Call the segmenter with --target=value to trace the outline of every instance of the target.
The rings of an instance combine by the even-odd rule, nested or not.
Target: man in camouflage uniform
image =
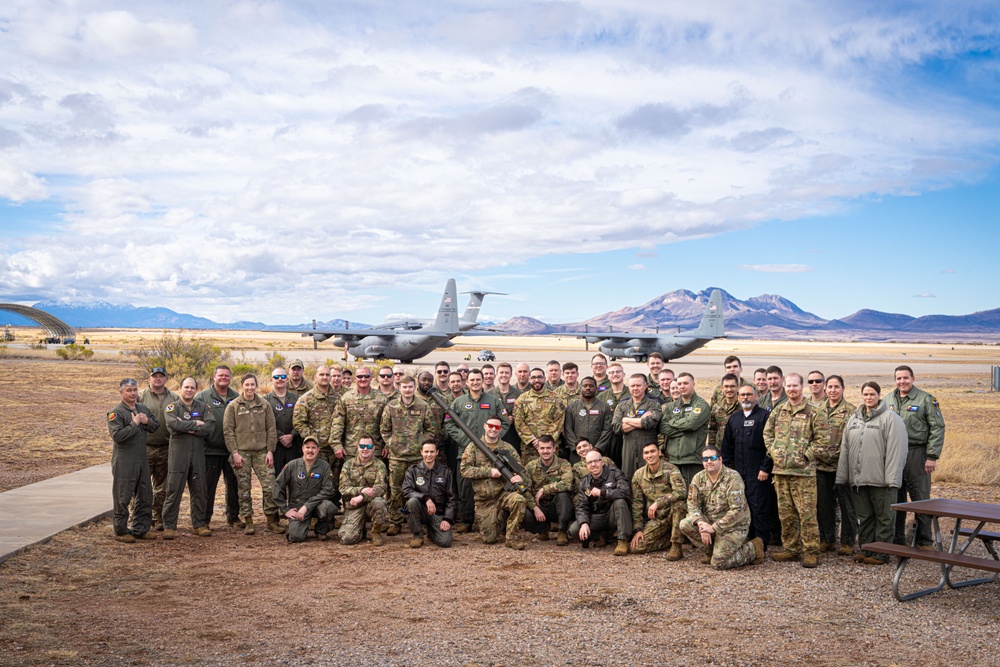
[[[581,394],[581,388],[578,381],[579,375],[578,365],[572,362],[567,362],[562,365],[562,372],[563,384],[556,388],[556,392],[560,395],[565,405],[573,400],[579,398]]]
[[[817,407],[822,407],[827,398],[825,389],[826,379],[824,374],[821,371],[815,370],[807,374],[807,382],[809,393],[807,400]]]
[[[719,448],[715,446],[706,446],[701,453],[704,470],[696,474],[689,490],[687,516],[680,523],[680,530],[694,542],[706,545],[707,551],[702,562],[721,570],[734,568],[749,564],[761,564],[764,559],[764,547],[760,537],[747,541],[750,519],[750,511],[745,497],[743,480],[737,472],[723,465]]]
[[[735,375],[737,382],[737,388],[744,386],[753,386],[751,383],[742,378],[742,366],[741,361],[736,355],[730,355],[725,358],[724,363],[725,375]],[[709,402],[710,407],[714,407],[717,402],[724,400],[725,393],[721,383],[714,390]],[[721,436],[718,442],[721,442]]]
[[[551,360],[546,364],[545,375],[546,377],[545,388],[554,391],[563,385],[564,381],[562,378],[562,366],[558,360]]]
[[[540,456],[526,465],[526,473],[530,481],[530,489],[533,496],[528,499],[523,528],[537,534],[540,541],[548,540],[550,522],[557,522],[556,546],[566,546],[568,542],[568,529],[574,517],[573,494],[573,472],[569,462],[557,456],[553,439],[547,435],[541,435],[537,447]]]
[[[680,530],[680,522],[686,513],[687,489],[682,475],[675,466],[662,460],[662,454],[656,442],[649,442],[641,452],[647,464],[636,471],[631,481],[632,498],[632,520],[634,532],[631,543],[632,553],[649,553],[669,548],[666,560],[675,561],[682,559],[683,535]]]
[[[446,437],[443,426],[445,411],[437,402],[431,399],[430,394],[436,391],[434,387],[434,377],[431,372],[426,370],[420,372],[417,376],[417,388],[416,395],[427,403],[432,414],[432,419],[434,423],[435,427],[434,433],[440,460],[445,461],[445,444]]]
[[[896,368],[894,374],[896,389],[884,398],[887,407],[898,414],[905,424],[908,438],[907,460],[903,473],[903,480],[898,492],[898,502],[906,502],[908,493],[910,501],[930,499],[931,477],[942,451],[945,434],[945,425],[938,400],[928,393],[915,387],[913,369],[905,365]],[[932,545],[931,519],[928,515],[916,514],[917,526],[914,545],[921,547]],[[894,543],[905,544],[906,513],[896,512]]]
[[[385,545],[383,532],[388,521],[388,510],[385,497],[388,490],[387,479],[387,471],[384,463],[374,455],[375,444],[372,436],[360,436],[352,449],[357,453],[345,461],[340,477],[339,489],[344,501],[344,513],[343,522],[338,534],[342,544],[349,545],[359,543],[365,534],[365,523],[369,518],[372,522],[372,545],[377,547]]]
[[[334,455],[333,443],[331,439],[334,410],[339,400],[339,395],[334,390],[331,383],[331,369],[324,365],[318,368],[315,375],[316,384],[313,388],[300,395],[295,404],[292,419],[294,430],[303,440],[309,436],[316,441],[319,447],[319,456],[330,464],[336,475],[340,469],[340,464]]]
[[[522,441],[521,453],[526,463],[538,457],[536,448],[538,436],[547,435],[552,437],[558,449],[562,441],[566,405],[556,391],[545,387],[545,373],[539,368],[535,368],[530,371],[529,378],[531,389],[518,397],[515,403],[514,425]]]
[[[499,536],[501,522],[506,514],[506,546],[516,550],[523,550],[526,545],[515,536],[523,520],[528,500],[519,493],[505,488],[506,483],[499,471],[475,443],[470,443],[464,451],[460,467],[461,475],[472,482],[475,498],[475,514],[481,530],[483,543],[494,544]],[[520,458],[514,448],[499,438],[503,423],[500,417],[488,417],[484,427],[482,441],[490,450],[498,454],[502,453],[520,464]],[[525,482],[519,475],[514,475],[511,481],[515,484]]]
[[[736,375],[728,373],[723,377],[721,388],[721,397],[711,403],[708,425],[707,445],[721,445],[727,423],[730,417],[740,407],[737,398],[738,384],[739,380]]]
[[[688,485],[700,469],[699,453],[707,438],[710,405],[695,392],[695,378],[689,373],[684,372],[678,375],[676,381],[680,390],[680,396],[664,414],[660,422],[659,429],[667,459],[679,469]]]
[[[628,388],[631,397],[619,403],[615,409],[612,421],[612,431],[622,437],[622,461],[621,470],[628,481],[641,466],[643,449],[649,442],[657,442],[657,432],[662,416],[660,405],[655,399],[647,396],[647,381],[645,375],[637,373],[629,377]]]
[[[804,400],[801,374],[793,373],[784,377],[784,390],[787,400],[773,408],[764,428],[764,442],[773,464],[774,485],[777,494],[778,512],[781,524],[783,549],[773,555],[774,560],[781,562],[802,559],[802,567],[818,567],[819,535],[816,511],[816,453],[827,448],[828,427],[824,413]]]
[[[857,521],[849,486],[836,484],[836,473],[839,462],[843,432],[856,407],[843,398],[844,384],[841,375],[831,375],[826,381],[825,398],[818,407],[825,415],[828,427],[827,446],[816,452],[817,468],[817,516],[821,542],[820,551],[832,550],[836,543],[836,508],[839,503],[842,519],[839,555],[852,555],[857,533]]]
[[[421,460],[420,446],[427,437],[436,438],[437,434],[432,412],[425,401],[415,396],[416,390],[416,382],[412,376],[406,375],[399,382],[399,396],[389,401],[382,413],[380,433],[389,450],[389,461],[388,470],[390,494],[388,537],[400,534],[404,518],[401,511],[403,503],[402,485],[407,468]]]
[[[758,405],[766,410],[771,411],[787,400],[787,396],[783,386],[784,378],[782,369],[775,365],[771,365],[766,370],[766,381],[768,390],[760,394],[758,401]]]
[[[502,426],[499,436],[502,440],[510,425],[510,417],[505,407],[495,395],[483,391],[483,378],[480,369],[471,369],[466,377],[467,391],[452,400],[450,408],[473,433],[482,432],[487,421],[491,418],[499,418]],[[454,529],[456,533],[462,534],[472,529],[475,516],[475,504],[472,486],[458,471],[458,456],[462,455],[471,441],[451,419],[446,413],[444,421],[444,427],[452,447],[456,453],[456,466],[453,471],[456,475],[456,489],[458,505],[458,523]]]
[[[288,519],[287,542],[305,542],[308,529],[313,518],[317,520],[314,530],[318,540],[325,541],[336,509],[333,500],[336,493],[336,485],[329,463],[319,457],[319,447],[315,437],[309,436],[302,445],[303,456],[288,463],[276,477],[273,485],[272,496],[281,514]]]
[[[156,539],[156,532],[150,532],[152,495],[146,447],[147,435],[156,431],[160,425],[149,409],[138,401],[138,386],[136,380],[127,377],[118,384],[121,400],[107,415],[109,432],[112,439],[113,521],[114,539],[119,542],[133,543],[138,539]]]
[[[301,359],[295,359],[289,367],[290,374],[287,390],[295,393],[300,396],[314,388],[314,384],[304,377],[304,365]]]
[[[139,392],[138,401],[149,408],[159,425],[158,429],[148,435],[146,441],[147,456],[150,470],[153,496],[152,507],[153,530],[163,531],[164,527],[162,516],[162,510],[166,494],[166,480],[168,469],[169,434],[166,428],[165,411],[166,406],[179,400],[179,396],[166,388],[167,376],[164,367],[154,367],[150,375],[148,387]]]
[[[334,458],[331,462],[331,468],[337,476],[347,460],[357,455],[356,445],[364,434],[374,438],[377,457],[387,454],[380,432],[382,412],[386,403],[385,395],[371,389],[372,373],[371,369],[365,366],[359,366],[354,374],[355,386],[343,394],[334,406],[330,437],[330,442],[334,451]]]
[[[582,460],[576,454],[575,448],[580,439],[584,438],[593,443],[603,453],[609,449],[612,432],[611,425],[613,414],[606,403],[596,400],[597,385],[595,380],[589,376],[580,381],[581,393],[580,397],[568,403],[564,417],[563,450],[570,452],[569,461],[574,464]]]

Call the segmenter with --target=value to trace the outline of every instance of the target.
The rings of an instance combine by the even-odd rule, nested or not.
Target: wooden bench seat
[[[965,567],[996,572],[1000,572],[1000,561],[950,553],[943,551],[921,549],[913,547],[882,542],[876,542],[862,545],[861,549],[904,558],[910,558],[941,563],[954,566]],[[1000,539],[999,534],[996,539]]]
[[[1000,533],[992,532],[983,530],[977,535],[977,539],[981,539],[985,541],[1000,541]],[[960,535],[969,537],[974,533],[974,529],[969,527],[963,527],[958,530]]]

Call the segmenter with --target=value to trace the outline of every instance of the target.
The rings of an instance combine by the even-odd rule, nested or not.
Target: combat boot
[[[561,530],[557,532],[556,541],[556,546],[566,546],[568,543],[568,534],[565,530]]]
[[[193,529],[193,533],[197,536],[202,537],[208,537],[212,536],[212,532],[209,528],[205,527],[198,527]],[[164,535],[164,539],[166,539],[166,535]]]
[[[550,538],[547,529],[545,531],[537,534],[537,540],[540,541],[548,541]]]
[[[819,563],[819,558],[817,554],[807,553],[802,556],[801,566],[805,568],[814,568],[818,567]]]
[[[377,528],[373,528],[372,542],[372,546],[377,547],[384,546],[385,540],[381,531],[381,527]]]
[[[232,528],[237,529],[244,529],[247,525],[240,519],[235,519],[237,520],[227,521],[227,525]]]
[[[595,547],[600,548],[605,547],[608,543],[607,536],[605,532],[601,532],[594,544]]]
[[[516,538],[514,537],[508,537],[505,542],[506,547],[515,550],[522,550],[525,548],[525,544]]]
[[[800,556],[799,554],[783,548],[775,552],[771,556],[772,560],[779,562],[792,562],[798,560]]]
[[[762,538],[756,537],[750,541],[754,548],[754,552],[755,556],[753,562],[754,565],[758,565],[763,563],[765,559],[765,553]]]
[[[131,544],[136,542],[136,538],[132,535],[127,533],[120,535],[114,535],[114,541],[122,543]]]
[[[150,531],[136,536],[138,540],[157,540],[157,535],[154,531]]]
[[[386,532],[386,536],[391,537],[399,535],[401,533],[401,529],[400,525],[396,524],[391,524]]]
[[[700,563],[704,565],[711,565],[712,560],[713,548],[708,546],[705,550],[701,559],[700,558]]]
[[[266,526],[266,529],[271,532],[278,534],[283,534],[285,531],[285,527],[280,524],[279,522],[268,519]]]
[[[469,532],[469,526],[463,523],[459,523],[453,527],[453,534],[464,534]]]
[[[834,546],[833,543],[821,542],[819,548],[820,553],[822,553],[833,550]]]
[[[172,529],[164,529],[163,531],[162,538],[165,540],[171,540],[175,539],[176,535],[176,531]]]
[[[253,522],[252,518],[248,518],[245,522],[244,533],[246,535],[254,535],[255,531]]]
[[[888,561],[869,556],[865,556],[861,562],[865,564],[874,565],[884,565],[888,563]]]
[[[680,561],[683,557],[682,547],[680,543],[672,543],[670,548],[665,558],[669,561]]]
[[[315,533],[317,541],[327,541],[329,538],[328,534],[324,532],[316,532],[318,533]]]
[[[629,551],[629,544],[628,540],[623,540],[619,539],[613,553],[613,556],[624,556],[628,555]]]
[[[418,548],[422,547],[423,543],[423,536],[414,536],[410,541],[408,546],[411,548]]]
[[[838,555],[845,556],[850,556],[853,554],[854,548],[852,545],[842,545],[838,548]]]
[[[864,554],[860,552],[855,554],[854,553],[853,560],[857,563],[863,563],[865,558]]]

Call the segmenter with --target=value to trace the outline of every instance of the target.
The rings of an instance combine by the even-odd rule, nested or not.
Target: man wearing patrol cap
[[[151,477],[153,498],[152,505],[152,520],[154,530],[163,530],[162,510],[166,494],[166,481],[168,465],[168,451],[170,435],[166,429],[165,416],[165,407],[178,400],[179,396],[166,388],[167,376],[165,367],[155,367],[151,370],[148,387],[139,392],[138,402],[148,407],[160,425],[158,429],[148,435],[146,445]]]
[[[304,363],[300,358],[292,361],[289,367],[290,376],[288,380],[287,390],[292,392],[300,396],[314,387],[314,384],[304,377]]]
[[[137,539],[156,539],[156,533],[151,533],[152,501],[151,482],[146,447],[147,435],[156,431],[161,426],[147,406],[137,402],[139,392],[137,381],[131,378],[125,378],[118,384],[121,400],[107,415],[109,432],[113,440],[112,459],[113,491],[113,521],[114,539],[119,542],[134,543]],[[130,506],[133,497],[136,501]],[[130,509],[132,517],[129,522]]]
[[[302,457],[288,462],[273,482],[272,497],[281,514],[288,519],[287,542],[305,542],[311,519],[317,519],[314,530],[318,541],[328,540],[327,534],[331,527],[331,520],[336,509],[333,500],[336,493],[336,484],[329,463],[319,457],[319,446],[315,437],[309,435],[302,444]]]

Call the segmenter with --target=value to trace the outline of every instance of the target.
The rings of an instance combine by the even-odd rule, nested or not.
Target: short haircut
[[[513,373],[513,369],[511,365],[507,362],[502,362],[497,365],[497,370],[501,369],[502,368],[506,368],[512,371]]]
[[[190,380],[194,382],[196,388],[198,387],[198,383],[197,379],[191,376],[186,376],[188,377],[183,378],[180,383],[180,387],[183,387],[184,383],[188,380]]]
[[[561,366],[560,362],[557,360],[550,360],[546,365],[547,367],[555,365],[556,366]]]
[[[480,377],[483,377],[483,373],[482,373],[481,369],[475,368],[469,370],[468,375],[468,376],[472,377],[470,376],[476,375]]]
[[[424,377],[425,375],[429,376],[433,378],[433,373],[427,370],[423,370],[418,373],[418,379]]]
[[[718,445],[712,444],[707,444],[700,449],[703,454],[707,451],[712,451],[716,455],[721,457],[721,450]]]
[[[825,380],[825,375],[822,371],[816,370],[812,370],[814,371],[808,371],[807,376],[815,373],[821,375]]]
[[[576,371],[580,370],[577,364],[573,362],[567,362],[562,365],[562,369],[564,372],[568,370],[572,370]]]
[[[544,374],[545,372],[542,368],[538,367],[534,367],[529,370],[529,376],[531,374],[530,373],[539,372]]]
[[[412,375],[406,374],[402,376],[399,382],[400,385],[407,384],[416,384],[416,379]]]
[[[645,374],[641,373],[635,373],[629,376],[629,381],[636,379],[642,379],[643,383],[648,385],[648,380]]]
[[[539,436],[537,440],[538,440],[539,444],[544,443],[548,444],[555,445],[555,441],[552,436],[547,434],[542,434],[544,435]]]
[[[496,370],[494,366],[488,363],[481,366],[480,370],[490,369],[492,370]]]
[[[440,361],[435,364],[435,369],[440,368],[438,367],[443,367],[449,370],[450,370],[450,364],[446,361]]]
[[[881,395],[881,387],[877,382],[873,381],[868,381],[861,386],[861,390],[864,391],[864,389],[870,387],[874,389],[877,394]]]
[[[800,373],[793,372],[783,377],[786,380],[792,378],[797,378],[800,385],[804,385],[804,380]]]
[[[607,357],[602,353],[597,353],[592,356],[591,362],[592,360],[592,363],[594,359],[598,359],[599,358],[604,361],[607,362]]]
[[[461,373],[457,371],[451,371],[448,376],[449,380],[453,377],[457,376],[458,377],[463,380],[465,380],[464,379]]]
[[[657,448],[657,451],[659,451],[659,446],[657,442],[653,441],[651,441],[643,445],[642,450],[643,451],[648,447],[653,446]]]
[[[831,381],[835,380],[839,383],[842,388],[845,386],[843,378],[839,375],[834,374],[825,379],[827,384]]]
[[[724,366],[735,362],[739,364],[742,369],[742,363],[739,357],[732,355],[728,355],[724,360]]]
[[[597,384],[595,378],[591,376],[584,376],[580,381],[581,386],[584,381],[590,381],[595,383],[595,385]]]
[[[690,373],[685,371],[676,376],[676,379],[680,379],[682,377],[687,377],[691,379],[693,383],[695,380],[694,376]]]
[[[586,443],[589,445],[593,446],[589,439],[585,437],[580,437],[582,438],[578,438],[577,442],[575,443],[575,447],[580,447],[578,446],[582,443]]]
[[[736,382],[739,386],[739,377],[732,373],[726,373],[722,378],[722,383],[729,381]]]
[[[358,439],[359,441],[367,439],[368,440],[372,440],[374,443],[374,438],[369,434],[365,433],[361,435],[360,435]]]
[[[437,447],[437,441],[433,438],[425,438],[421,443],[421,448],[425,445],[429,444],[434,445],[436,449]]]
[[[227,371],[231,373],[232,372],[230,367],[226,365],[217,365],[213,371],[213,375],[217,373],[218,371],[223,370]]]
[[[784,375],[782,370],[779,366],[773,365],[766,368],[766,374],[776,374],[780,376]]]
[[[647,356],[647,364],[649,359],[659,359],[660,361],[664,361],[663,355],[658,352],[653,352],[648,355]]]
[[[663,367],[660,372],[661,374],[665,372],[670,374],[674,379],[676,376],[675,372],[671,369],[666,367]]]
[[[896,367],[894,371],[894,375],[898,372],[903,371],[907,372],[911,378],[915,378],[915,375],[911,367],[907,365],[901,365]]]
[[[754,371],[754,375],[761,373],[767,374],[767,369],[762,367],[760,368],[759,368]]]

